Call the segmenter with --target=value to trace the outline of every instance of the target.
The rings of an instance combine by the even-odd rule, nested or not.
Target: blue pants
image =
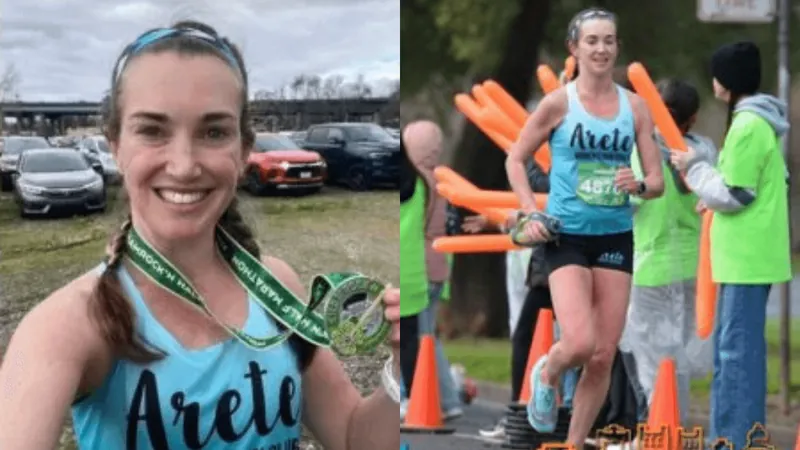
[[[445,412],[454,408],[461,406],[461,402],[457,388],[454,384],[450,371],[450,365],[444,353],[443,348],[438,338],[435,338],[435,349],[437,372],[441,405],[441,409]],[[428,334],[435,335],[435,327],[441,291],[443,287],[443,283],[429,283],[429,306],[418,315],[420,335]],[[403,387],[401,394],[404,399],[408,398],[408,394]],[[401,381],[401,386],[406,386]]]
[[[748,431],[757,423],[766,425],[767,353],[765,333],[766,307],[771,285],[721,284],[718,298],[715,327],[713,335],[714,345],[713,377],[711,389],[710,422],[710,439],[727,438],[736,449],[746,448]]]

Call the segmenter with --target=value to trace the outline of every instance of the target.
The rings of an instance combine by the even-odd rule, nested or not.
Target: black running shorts
[[[550,242],[545,245],[545,257],[548,273],[552,273],[559,268],[571,265],[575,265],[587,268],[602,268],[621,271],[631,275],[633,268],[633,231],[622,233],[596,236],[588,235],[560,234],[558,242]]]

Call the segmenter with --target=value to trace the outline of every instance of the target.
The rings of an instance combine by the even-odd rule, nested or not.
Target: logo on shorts
[[[625,259],[624,255],[620,252],[607,252],[602,254],[598,259],[598,262],[601,263],[615,265],[621,265],[624,263]]]

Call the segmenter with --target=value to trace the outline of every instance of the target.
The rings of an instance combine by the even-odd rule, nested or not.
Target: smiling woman
[[[262,255],[255,237],[237,209],[236,188],[244,174],[255,139],[247,110],[248,76],[239,50],[211,27],[197,22],[180,22],[168,28],[147,31],[125,48],[114,69],[105,132],[130,200],[129,215],[108,244],[105,263],[52,294],[25,317],[17,329],[0,368],[0,411],[17,411],[0,416],[0,447],[27,450],[54,448],[66,409],[71,408],[80,449],[243,448],[297,448],[302,420],[324,446],[333,450],[375,450],[399,448],[397,358],[387,361],[382,379],[385,385],[366,399],[354,388],[329,346],[330,340],[317,312],[308,312],[298,275],[283,261]],[[399,352],[399,290],[386,289],[374,295],[376,304],[383,300],[385,317],[392,325],[393,356]],[[315,288],[312,297],[317,304],[321,296]]]

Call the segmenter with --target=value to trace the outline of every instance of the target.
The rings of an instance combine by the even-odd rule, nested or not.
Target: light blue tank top
[[[563,120],[552,133],[549,141],[551,152],[550,190],[546,210],[548,214],[558,217],[562,223],[562,232],[569,234],[586,235],[604,235],[632,231],[632,209],[627,195],[616,191],[613,184],[617,167],[630,165],[630,157],[635,141],[634,117],[627,95],[622,87],[616,85],[619,98],[618,116],[612,119],[597,118],[586,111],[579,99],[575,83],[567,83],[568,110]]]
[[[133,303],[137,317],[139,331],[145,340],[168,354],[163,360],[145,365],[120,360],[115,363],[103,385],[71,408],[78,447],[82,450],[170,450],[187,449],[220,450],[290,450],[298,448],[300,436],[301,404],[301,379],[295,354],[287,342],[263,352],[252,351],[234,338],[201,350],[187,350],[153,317],[128,272],[122,267],[117,272],[124,292]],[[274,322],[253,300],[249,298],[249,311],[244,330],[255,336],[275,335],[279,331]]]

